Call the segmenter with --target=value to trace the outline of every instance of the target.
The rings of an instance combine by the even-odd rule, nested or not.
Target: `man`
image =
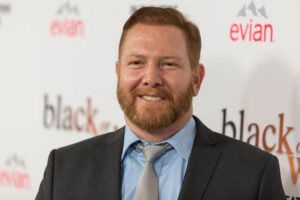
[[[193,116],[192,98],[198,94],[205,73],[203,65],[199,63],[201,44],[200,34],[196,26],[184,18],[180,12],[170,8],[157,8],[150,7],[137,10],[128,20],[124,26],[119,47],[119,60],[116,64],[116,71],[118,78],[118,99],[125,115],[126,126],[114,132],[103,135],[72,145],[55,150],[50,153],[48,164],[36,200],[84,200],[103,199],[107,200],[122,199],[156,199],[167,200],[171,199],[240,200],[281,200],[285,199],[280,177],[279,166],[277,158],[245,143],[240,142],[209,130],[197,117]],[[150,152],[154,150],[158,154],[149,159]]]

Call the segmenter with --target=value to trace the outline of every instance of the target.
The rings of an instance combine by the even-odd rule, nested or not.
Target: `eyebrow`
[[[174,56],[165,56],[160,59],[180,59],[180,57]]]
[[[143,58],[145,56],[138,54],[131,54],[127,56],[127,58],[132,57]]]
[[[162,56],[164,57],[160,57],[161,60],[168,59],[180,59],[180,57],[174,56]],[[140,54],[131,54],[126,57],[128,58],[132,57],[141,58],[142,58],[146,57]]]

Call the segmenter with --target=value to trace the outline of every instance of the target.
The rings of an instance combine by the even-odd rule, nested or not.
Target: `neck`
[[[158,143],[166,140],[172,136],[177,132],[189,121],[192,116],[193,111],[192,106],[184,115],[168,127],[152,131],[149,131],[141,129],[134,124],[125,116],[125,120],[130,129],[141,139],[150,141],[154,143]]]

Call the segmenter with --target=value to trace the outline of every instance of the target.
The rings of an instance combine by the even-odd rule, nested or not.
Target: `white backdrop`
[[[133,11],[139,7],[151,5],[176,8],[181,11],[200,28],[203,45],[201,61],[206,66],[206,75],[199,96],[194,99],[194,113],[205,123],[214,130],[250,143],[279,157],[283,184],[288,199],[300,199],[300,68],[299,55],[300,49],[299,0],[282,1],[278,0],[231,0],[227,1],[215,0],[195,0],[185,1],[181,0],[163,1],[135,0],[111,1],[81,0],[54,0],[50,1],[26,0],[0,0],[0,187],[0,200],[25,200],[34,199],[41,181],[50,150],[63,146],[113,130],[124,125],[123,114],[116,99],[116,84],[115,65],[119,40],[123,24]]]

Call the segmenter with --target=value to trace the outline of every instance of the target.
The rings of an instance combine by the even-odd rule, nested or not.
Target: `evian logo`
[[[237,14],[237,18],[240,22],[232,24],[230,28],[230,39],[235,42],[241,41],[256,42],[274,42],[274,29],[272,24],[268,23],[268,17],[267,12],[264,5],[257,6],[253,0],[250,4],[244,4]]]
[[[85,31],[84,23],[82,19],[80,19],[80,14],[78,6],[70,4],[68,1],[60,6],[59,7],[56,12],[56,16],[54,20],[50,22],[50,34],[55,37],[60,36],[70,36],[68,37],[83,36],[84,34],[84,29]]]
[[[26,166],[25,161],[16,154],[14,154],[10,156],[5,159],[4,164],[5,165],[0,168],[0,187],[11,187],[19,189],[30,189],[31,187],[30,175],[26,171]]]

